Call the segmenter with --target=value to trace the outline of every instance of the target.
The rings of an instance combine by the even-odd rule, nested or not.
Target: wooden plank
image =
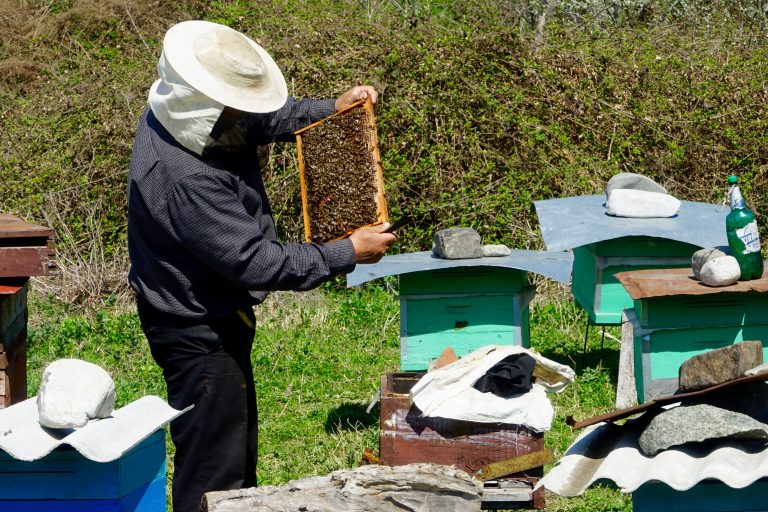
[[[0,238],[35,237],[53,238],[54,234],[54,229],[30,223],[8,214],[0,213]]]
[[[48,247],[4,247],[0,249],[0,277],[12,277],[49,275],[55,267],[55,251]]]
[[[614,421],[638,414],[652,408],[674,403],[679,402],[685,399],[709,394],[725,388],[729,388],[735,386],[768,380],[768,372],[755,375],[744,377],[704,389],[687,393],[681,393],[657,398],[654,400],[622,409],[616,410],[590,418],[583,420],[576,420],[571,416],[566,416],[566,423],[573,428],[581,428],[603,422],[610,421]]]
[[[763,293],[768,291],[768,268],[760,279],[745,281],[740,281],[733,285],[721,287],[713,287],[707,286],[695,279],[691,267],[675,269],[652,269],[618,273],[616,276],[634,300],[668,296],[701,295],[754,292]]]

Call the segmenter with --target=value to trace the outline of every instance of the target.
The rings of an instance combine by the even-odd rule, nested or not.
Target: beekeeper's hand
[[[390,223],[384,223],[377,226],[363,228],[353,233],[350,237],[354,247],[356,258],[356,263],[374,263],[379,261],[393,243],[397,240],[397,236],[393,233],[384,233],[390,227]]]
[[[373,86],[365,85],[357,86],[350,89],[337,98],[335,102],[335,110],[339,111],[351,105],[357,101],[365,99],[370,97],[371,101],[374,105],[377,104],[378,94]]]

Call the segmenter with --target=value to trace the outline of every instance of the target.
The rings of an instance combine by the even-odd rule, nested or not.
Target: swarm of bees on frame
[[[332,116],[301,134],[308,219],[312,242],[322,243],[335,239],[357,228],[377,222],[379,215],[377,203],[376,164],[371,148],[374,127],[367,111],[361,107],[350,110],[342,115]]]

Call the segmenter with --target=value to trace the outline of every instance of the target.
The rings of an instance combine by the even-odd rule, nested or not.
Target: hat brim
[[[165,35],[163,49],[167,61],[173,68],[189,85],[210,98],[226,106],[247,112],[262,113],[275,111],[284,105],[288,96],[287,85],[280,69],[268,53],[259,45],[246,36],[248,42],[254,50],[258,52],[267,69],[270,86],[262,91],[257,91],[228,84],[214,76],[201,63],[195,55],[193,41],[208,31],[225,29],[235,31],[232,29],[215,23],[199,20],[181,22],[171,27]]]

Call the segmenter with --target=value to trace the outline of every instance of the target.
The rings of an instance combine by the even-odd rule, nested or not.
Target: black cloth
[[[188,318],[214,318],[261,302],[271,290],[309,290],[336,275],[353,271],[355,262],[354,249],[349,239],[325,244],[277,242],[272,212],[265,192],[255,146],[291,136],[292,132],[333,112],[333,100],[289,100],[285,107],[271,114],[248,114],[244,120],[248,145],[244,151],[232,154],[221,151],[212,151],[204,157],[193,153],[179,144],[148,109],[140,119],[129,170],[128,191],[128,246],[131,263],[129,282],[138,295],[160,311]]]
[[[173,508],[174,512],[198,512],[203,494],[208,491],[237,489],[256,486],[257,428],[257,413],[255,389],[250,354],[254,333],[254,314],[251,308],[211,322],[203,322],[164,315],[139,299],[139,316],[154,359],[162,369],[167,384],[168,404],[177,409],[195,406],[170,423],[171,438],[176,448],[172,486]]]
[[[472,386],[482,392],[489,392],[504,398],[509,398],[529,391],[532,386],[532,378],[536,360],[528,354],[521,353],[508,356],[495,364]]]

